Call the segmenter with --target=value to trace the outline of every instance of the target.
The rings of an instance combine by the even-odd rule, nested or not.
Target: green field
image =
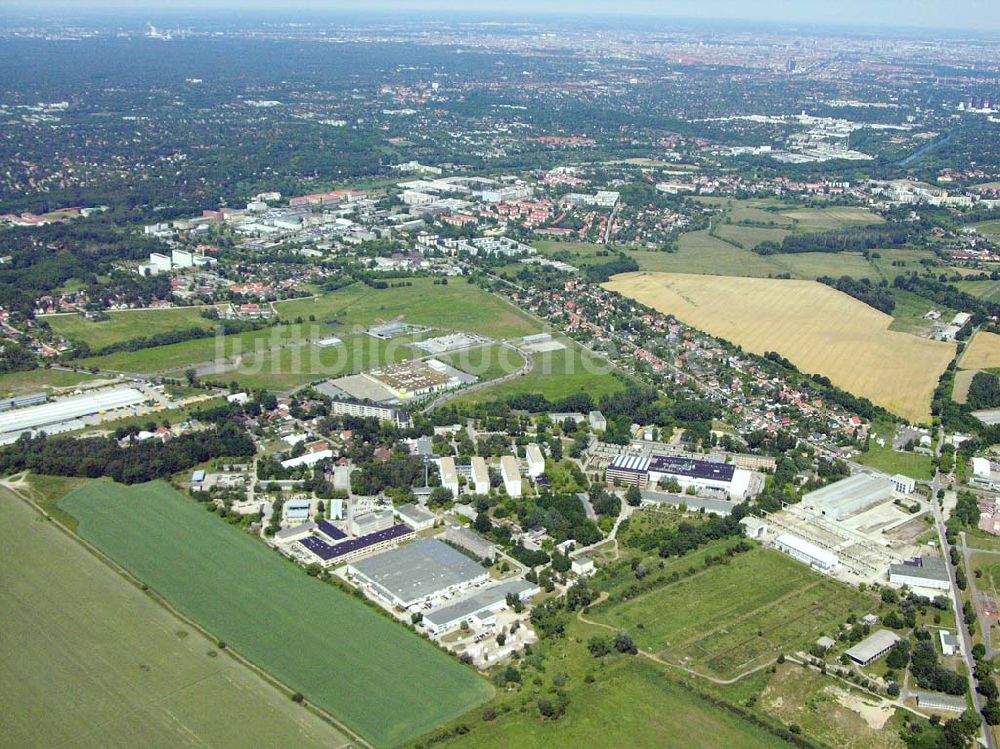
[[[885,222],[883,219],[864,208],[850,207],[827,207],[825,208],[804,208],[785,211],[778,215],[793,221],[795,231],[801,233],[826,231]]]
[[[246,747],[251,736],[255,746],[338,747],[347,745],[346,737],[267,683],[158,604],[5,489],[0,489],[0,666],[1,747],[133,747],[173,749],[180,747]]]
[[[275,303],[283,320],[293,321],[301,316],[303,322],[226,336],[194,340],[131,352],[124,352],[80,360],[79,365],[123,372],[174,372],[198,364],[241,356],[241,361],[255,358],[266,365],[264,371],[274,368],[278,376],[273,378],[245,376],[246,385],[284,389],[316,379],[313,372],[290,372],[285,365],[296,355],[282,350],[297,343],[336,335],[341,338],[381,322],[399,318],[408,323],[478,332],[497,338],[521,336],[540,332],[540,325],[500,298],[460,279],[454,279],[447,285],[436,285],[431,278],[414,278],[411,286],[376,290],[360,283],[314,298]],[[338,369],[332,368],[328,374],[339,375],[369,364],[360,363]],[[340,356],[332,349],[319,354],[320,362]],[[335,330],[330,323],[339,323]]]
[[[975,225],[975,227],[979,233],[993,237],[1000,237],[1000,221],[987,221]]]
[[[168,309],[113,311],[107,313],[110,319],[105,321],[90,321],[78,314],[60,314],[41,318],[49,323],[53,330],[68,338],[87,343],[93,350],[127,340],[194,327],[205,329],[213,328],[214,322],[201,316],[202,308],[173,308]]]
[[[959,289],[985,301],[992,302],[996,302],[1000,301],[1000,281],[984,280],[975,280],[971,281],[960,281],[954,284]]]
[[[854,459],[859,463],[890,474],[899,473],[920,480],[930,480],[933,476],[933,462],[931,457],[917,453],[896,451],[892,449],[892,441],[895,434],[895,425],[890,422],[876,422],[872,428],[867,451],[860,454]],[[876,436],[885,440],[885,447],[880,446],[876,441]]]
[[[697,670],[728,679],[766,662],[779,654],[809,645],[821,634],[833,632],[852,610],[859,615],[874,607],[872,599],[774,551],[758,549],[736,557],[730,564],[717,566],[624,602],[604,604],[595,609],[591,618],[614,627],[629,629],[639,647],[674,663],[682,663]]]
[[[396,746],[470,710],[490,697],[492,690],[487,682],[443,652],[352,597],[313,578],[260,543],[220,520],[163,482],[126,487],[101,480],[75,490],[62,499],[59,506],[79,519],[79,533],[213,634],[380,747]]]
[[[724,223],[717,226],[716,233],[720,238],[736,244],[745,249],[752,249],[764,242],[774,242],[779,243],[791,232],[782,228],[747,226],[736,223]]]
[[[661,668],[645,660],[633,658],[601,670],[593,684],[581,684],[582,675],[573,671],[573,666],[559,660],[551,665],[556,669],[569,671],[573,686],[567,714],[557,721],[543,721],[514,711],[487,724],[480,722],[466,736],[437,745],[449,749],[576,749],[580,747],[628,747],[632,749],[755,749],[787,747],[785,742],[696,696],[683,686],[664,678]]]
[[[534,366],[526,375],[470,393],[457,399],[466,402],[493,400],[518,393],[538,393],[551,400],[558,400],[581,391],[589,393],[595,401],[604,395],[624,390],[625,385],[620,375],[614,374],[614,368],[605,360],[589,353],[573,342],[566,338],[567,348],[562,350],[533,354]]]
[[[281,316],[287,319],[312,315],[321,323],[337,322],[346,327],[357,326],[366,328],[380,322],[401,318],[402,322],[476,332],[496,338],[509,338],[539,332],[540,326],[512,305],[462,278],[452,278],[447,285],[434,284],[432,278],[412,278],[412,286],[375,290],[361,283],[312,299],[290,301],[274,304]]]
[[[937,305],[912,292],[894,289],[893,294],[896,303],[892,315],[894,319],[889,329],[919,335],[929,332],[933,327],[934,322],[923,318],[932,309],[941,312],[941,319],[950,320],[956,312],[949,308]]]
[[[72,387],[95,379],[91,374],[52,369],[37,369],[32,370],[6,373],[0,376],[0,394],[7,396],[15,396]]]
[[[520,353],[499,345],[490,345],[473,349],[434,357],[460,370],[476,376],[480,382],[486,382],[497,379],[520,369],[524,364],[525,359]]]

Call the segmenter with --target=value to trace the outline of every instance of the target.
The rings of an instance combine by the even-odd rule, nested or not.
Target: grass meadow
[[[128,487],[101,480],[73,490],[58,503],[79,521],[78,533],[219,638],[320,707],[328,711],[379,748],[398,745],[468,711],[491,697],[493,690],[487,681],[431,644],[347,594],[308,576],[298,567],[161,482]]]
[[[591,618],[617,628],[629,630],[639,647],[664,659],[716,677],[731,678],[771,660],[779,654],[808,646],[820,635],[832,633],[851,611],[859,615],[875,607],[872,599],[772,550],[758,549],[741,555],[727,565],[718,565],[626,601],[604,604],[593,609]]]

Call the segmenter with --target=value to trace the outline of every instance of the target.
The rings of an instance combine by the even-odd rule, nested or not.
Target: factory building
[[[904,475],[900,474],[895,474],[890,478],[893,488],[896,493],[905,495],[914,493],[916,485],[915,480]]]
[[[831,570],[839,564],[839,559],[836,554],[797,536],[791,534],[783,533],[776,538],[773,543],[774,548],[811,567],[820,571],[826,572]]]
[[[424,530],[433,527],[436,519],[434,515],[421,507],[412,503],[402,505],[395,510],[397,514],[403,522],[418,531]]]
[[[501,458],[501,475],[507,494],[512,497],[520,497],[522,493],[522,485],[520,473],[516,459],[510,455],[506,455]]]
[[[484,458],[477,456],[471,459],[471,475],[474,493],[480,495],[487,495],[490,490],[490,481],[487,466]]]
[[[539,446],[535,443],[527,444],[526,451],[526,455],[528,474],[529,478],[536,478],[544,473],[545,467],[545,458]]]
[[[642,489],[662,481],[676,480],[683,491],[692,486],[697,490],[712,490],[726,493],[731,500],[745,499],[749,491],[751,472],[726,463],[663,455],[654,455],[650,459],[638,456],[620,455],[614,458],[605,473],[609,482],[627,485],[634,485]]]
[[[810,492],[803,497],[801,504],[803,508],[836,521],[841,521],[887,501],[891,501],[895,497],[893,482],[888,479],[861,473],[841,480],[820,489]]]
[[[498,547],[478,534],[462,526],[448,525],[445,531],[444,537],[447,542],[471,553],[478,558],[491,561],[497,558]]]
[[[452,493],[453,497],[459,496],[459,479],[454,458],[450,456],[441,457],[438,462],[442,487],[446,488]]]
[[[365,556],[392,548],[404,541],[414,537],[414,530],[403,524],[397,524],[387,529],[332,544],[315,535],[297,541],[297,545],[308,552],[308,556],[326,568],[339,564],[352,562]]]
[[[388,604],[405,610],[418,609],[427,605],[434,605],[489,582],[489,570],[437,539],[419,539],[409,544],[350,564],[347,571],[365,593]]]
[[[951,583],[946,564],[942,558],[924,556],[911,559],[899,564],[893,564],[889,566],[889,581],[891,585],[900,586],[906,585],[912,588],[920,588],[936,590],[949,590]]]
[[[422,624],[431,635],[439,636],[459,628],[465,623],[473,630],[496,624],[496,615],[508,608],[507,597],[514,594],[519,600],[524,601],[540,592],[538,585],[522,580],[512,580],[488,587],[453,603],[424,613]]]

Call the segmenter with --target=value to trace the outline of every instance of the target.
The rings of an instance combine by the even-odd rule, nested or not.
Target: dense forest
[[[872,307],[887,314],[891,314],[895,307],[895,299],[886,281],[876,284],[867,278],[857,279],[847,276],[842,276],[838,279],[834,279],[828,276],[822,276],[816,279],[821,283],[828,285],[859,300]]]
[[[191,433],[162,442],[156,438],[123,446],[112,437],[97,437],[83,438],[22,435],[16,442],[0,450],[0,475],[28,469],[40,474],[94,478],[107,476],[119,482],[129,484],[161,479],[218,457],[250,457],[256,452],[251,439],[235,425],[228,424],[215,429]]]

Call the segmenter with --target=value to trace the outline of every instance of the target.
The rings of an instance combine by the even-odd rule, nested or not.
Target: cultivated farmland
[[[247,746],[249,736],[257,746],[293,746],[312,749],[341,747],[348,742],[342,734],[268,684],[158,604],[5,489],[0,489],[0,666],[0,747],[143,747],[147,749],[214,746],[224,749]]]
[[[931,396],[941,373],[954,355],[955,344],[928,340],[888,329],[894,319],[823,284],[805,281],[716,277],[638,272],[618,275],[604,286],[759,354],[773,350],[789,359],[804,372],[823,374],[838,386],[913,421],[928,421]]]
[[[986,332],[977,332],[965,350],[960,360],[961,369],[991,369],[1000,368],[1000,335]]]
[[[79,533],[205,628],[320,707],[327,710],[378,747],[395,746],[469,710],[490,697],[493,688],[470,669],[351,596],[304,574],[302,570],[161,482],[128,487],[101,480],[72,491],[59,505],[79,520]]]
[[[860,615],[875,607],[871,599],[847,586],[816,573],[777,552],[760,548],[737,557],[730,564],[713,566],[704,571],[623,602],[610,603],[595,607],[589,618],[631,632],[638,646],[672,663],[681,664],[710,675],[730,679],[779,655],[810,644],[823,632],[831,632],[853,612]]]

